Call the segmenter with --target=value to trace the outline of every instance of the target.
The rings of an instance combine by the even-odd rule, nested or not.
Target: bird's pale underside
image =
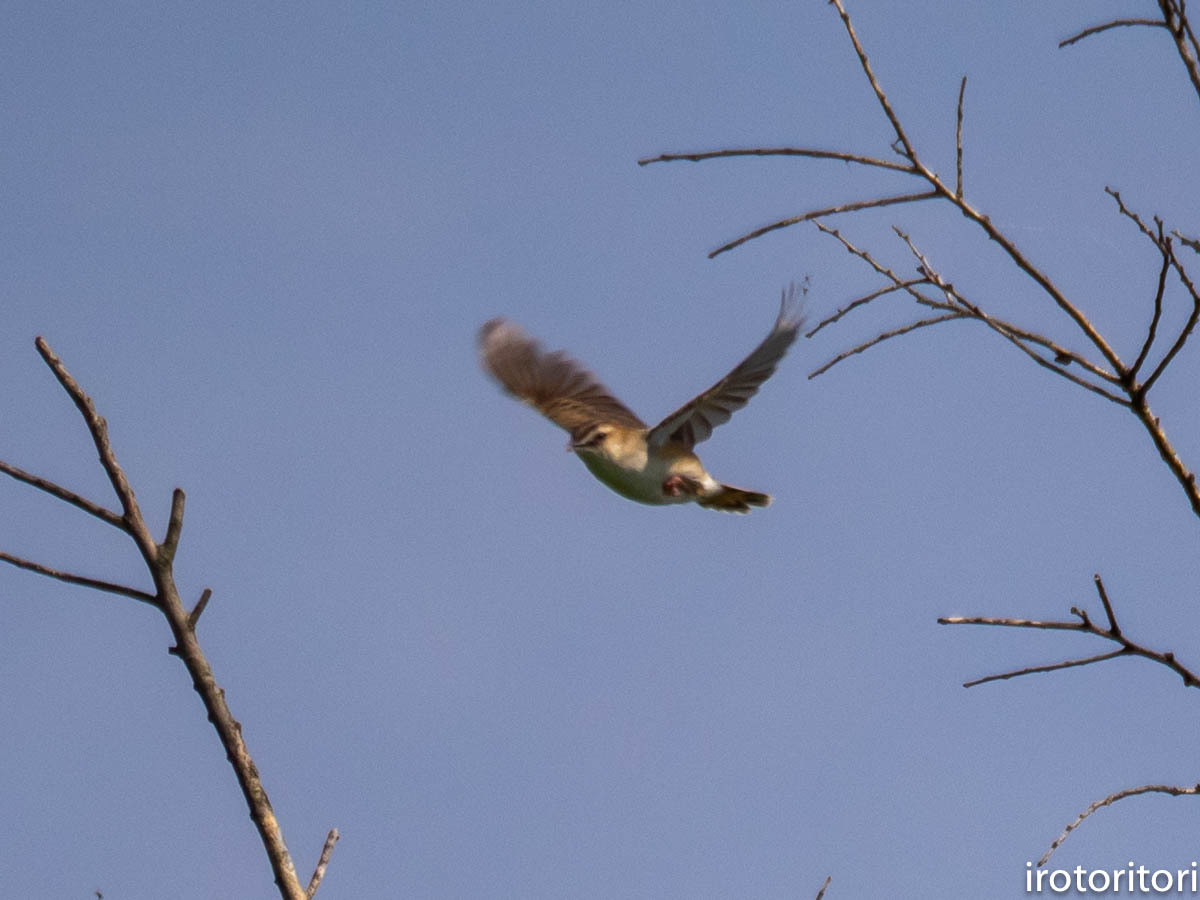
[[[796,337],[803,321],[794,285],[783,291],[778,319],[765,339],[723,379],[651,428],[602,385],[593,374],[563,352],[547,352],[516,325],[504,319],[492,319],[481,328],[479,339],[483,365],[509,393],[536,409],[570,434],[568,449],[573,450],[596,477],[617,493],[639,502],[656,505],[695,502],[704,507],[742,513],[771,503],[768,494],[736,488],[717,481],[705,469],[692,449],[750,399],[773,372]]]

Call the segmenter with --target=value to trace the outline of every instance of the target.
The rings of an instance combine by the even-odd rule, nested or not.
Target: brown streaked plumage
[[[481,328],[479,339],[483,365],[509,393],[530,405],[571,434],[568,449],[574,450],[593,474],[613,490],[632,500],[655,505],[694,502],[706,507],[738,512],[770,504],[770,495],[724,485],[709,475],[692,449],[746,404],[773,372],[795,338],[803,321],[792,285],[782,295],[779,315],[770,333],[740,364],[714,385],[650,429],[588,371],[562,351],[546,352],[516,325],[504,319],[492,319]]]

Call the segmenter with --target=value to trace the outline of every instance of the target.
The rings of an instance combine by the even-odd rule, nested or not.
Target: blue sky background
[[[1101,571],[1129,633],[1200,666],[1198,522],[1132,416],[1039,370],[981,327],[954,323],[883,346],[808,382],[818,363],[911,313],[894,299],[798,345],[760,395],[701,449],[717,477],[775,495],[775,505],[746,517],[629,504],[591,479],[553,426],[502,396],[475,364],[475,329],[499,313],[586,362],[639,414],[653,422],[726,373],[769,329],[782,284],[807,276],[815,318],[879,285],[868,271],[810,225],[781,231],[711,261],[704,254],[745,230],[809,208],[918,188],[906,179],[831,162],[771,159],[637,167],[641,156],[727,146],[810,145],[886,156],[890,135],[832,7],[806,2],[603,4],[8,4],[0,46],[0,380],[0,457],[107,503],[111,494],[77,414],[32,349],[44,334],[107,416],[115,449],[160,535],[175,485],[189,493],[177,578],[186,596],[215,591],[199,630],[305,878],[331,825],[343,833],[319,897],[810,897],[831,873],[830,897],[1018,897],[1030,861],[1092,800],[1137,783],[1196,783],[1197,696],[1162,668],[1134,659],[963,690],[969,677],[1108,649],[1067,635],[944,628],[938,615],[981,614],[1066,618],[1071,604],[1099,611],[1090,576]],[[1116,186],[1135,209],[1196,235],[1200,108],[1164,32],[1112,32],[1061,52],[1056,41],[1114,15],[1154,15],[1153,2],[978,4],[853,2],[850,9],[879,76],[930,165],[951,174],[957,81],[967,74],[967,192],[1132,358],[1148,323],[1158,257],[1101,191]],[[0,844],[6,894],[26,898],[270,898],[278,894],[234,780],[160,619],[149,607],[7,570],[0,572]],[[1084,349],[1066,321],[949,207],[925,204],[830,221],[902,272],[913,264],[889,227],[902,226],[959,288],[990,309]],[[21,485],[0,483],[0,549],[84,573],[148,587],[131,544],[110,528]],[[1196,856],[1197,800],[1147,796],[1098,812],[1056,855],[1055,865],[1187,867]],[[1185,461],[1200,465],[1199,352],[1190,347],[1151,398]],[[1173,287],[1166,320],[1178,327],[1187,309]]]

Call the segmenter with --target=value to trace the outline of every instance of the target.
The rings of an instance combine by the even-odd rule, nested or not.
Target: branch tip
[[[340,838],[340,833],[336,827],[329,831],[316,867],[305,892],[305,896],[310,900],[314,896],[324,877],[334,847]]]
[[[177,488],[173,491],[172,503],[166,535],[158,549],[159,557],[169,564],[174,559],[177,549],[183,523],[186,495],[182,489]]]
[[[200,617],[203,613],[212,595],[212,590],[209,588],[205,588],[201,596],[193,609],[188,616],[188,624],[190,629],[194,632],[197,623]]]

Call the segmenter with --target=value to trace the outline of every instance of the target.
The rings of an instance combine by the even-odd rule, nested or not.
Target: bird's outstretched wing
[[[770,333],[736,368],[709,389],[667,417],[650,431],[648,439],[651,446],[661,446],[669,441],[678,442],[689,448],[709,437],[715,427],[729,420],[733,412],[743,407],[770,375],[795,339],[804,320],[793,284],[783,291],[779,315]]]
[[[645,424],[598,381],[593,374],[561,351],[546,352],[515,323],[499,318],[486,322],[480,330],[479,341],[483,365],[509,393],[533,407],[564,429],[575,432],[588,425],[604,422],[645,429]]]

